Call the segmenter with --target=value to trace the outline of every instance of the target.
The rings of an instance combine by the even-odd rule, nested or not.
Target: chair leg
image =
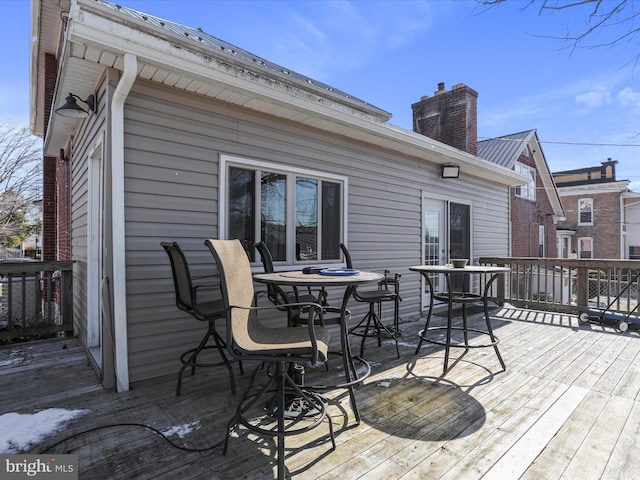
[[[349,330],[350,333],[362,337],[360,348],[360,356],[364,358],[364,351],[366,339],[373,336],[377,337],[378,343],[378,347],[382,347],[382,340],[383,336],[392,338],[395,342],[397,358],[400,358],[399,347],[396,332],[398,330],[393,330],[382,324],[381,317],[376,312],[376,303],[378,306],[379,311],[381,311],[381,302],[369,302],[369,310],[363,319],[354,327]],[[397,314],[394,313],[394,325],[397,325]]]
[[[257,393],[250,393],[257,373],[262,367],[256,368],[249,386],[237,408],[236,413],[227,424],[227,428],[223,451],[223,456],[227,453],[229,437],[234,425],[241,424],[251,431],[263,435],[277,436],[277,480],[285,480],[287,472],[285,462],[285,440],[287,436],[305,432],[320,424],[323,420],[328,419],[330,436],[333,451],[336,447],[332,421],[326,411],[326,407],[318,395],[313,393],[303,391],[287,372],[287,362],[283,361],[274,362],[276,369],[274,373],[269,375],[269,380],[261,387]],[[273,412],[276,418],[277,429],[273,429],[251,424],[245,413],[257,403],[260,399],[264,400],[267,393],[272,392],[275,383],[275,406]],[[313,420],[309,426],[299,428],[295,430],[287,430],[287,421],[286,400],[287,391],[299,398],[301,402],[309,406],[306,410],[297,412],[294,417],[289,418],[290,422],[289,427],[296,424],[310,411],[315,411]]]
[[[194,375],[196,366],[197,356],[206,345],[208,341],[211,334],[210,329],[209,329],[201,341],[196,349],[194,349],[192,353],[187,360],[181,360],[183,364],[179,372],[178,376],[178,380],[176,392],[176,395],[179,396],[181,391],[181,386],[183,374],[185,369],[189,366],[191,366],[191,375]]]
[[[179,372],[176,391],[176,395],[179,396],[181,392],[181,385],[184,372],[187,367],[191,366],[191,375],[195,375],[196,367],[211,367],[220,365],[224,365],[229,371],[230,381],[232,393],[235,395],[236,391],[235,378],[232,366],[235,361],[228,358],[225,353],[226,345],[224,341],[215,328],[214,322],[210,320],[207,332],[199,344],[197,348],[188,351],[183,354],[180,359],[183,364]],[[222,362],[218,363],[198,364],[196,359],[202,350],[209,348],[215,348],[218,352],[221,358]],[[209,338],[213,338],[216,346],[207,346]],[[242,362],[239,362],[240,373],[243,374]],[[189,356],[185,359],[188,354]]]

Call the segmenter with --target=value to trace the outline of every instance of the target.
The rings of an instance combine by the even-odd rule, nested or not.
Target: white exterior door
[[[446,201],[427,197],[423,197],[423,261],[425,265],[438,265],[445,264],[448,259],[448,246],[446,220]],[[444,279],[442,274],[431,274],[430,279],[436,292],[440,292],[444,285]],[[430,293],[427,282],[423,278],[422,296],[422,303],[424,309],[430,304]]]
[[[87,281],[88,285],[87,296],[87,345],[98,366],[102,367],[102,310],[103,266],[103,242],[102,244],[104,213],[104,174],[102,152],[102,143],[94,151],[89,159],[88,170],[88,183],[87,256]]]

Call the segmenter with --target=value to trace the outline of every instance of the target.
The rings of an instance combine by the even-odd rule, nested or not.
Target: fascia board
[[[565,213],[561,202],[559,194],[547,163],[538,138],[534,130],[529,140],[531,150],[534,151],[534,160],[537,168],[540,175],[546,192],[555,215],[560,217],[564,217]]]
[[[580,194],[587,196],[587,195],[604,193],[620,193],[626,191],[630,182],[626,180],[623,181],[600,183],[570,186],[564,186],[558,187],[558,192],[560,197],[577,195]]]

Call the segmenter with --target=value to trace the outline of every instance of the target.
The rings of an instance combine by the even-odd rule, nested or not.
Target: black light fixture
[[[459,165],[448,164],[445,164],[441,165],[441,177],[444,178],[459,178],[460,169]]]
[[[60,161],[65,162],[70,160],[69,157],[65,157],[65,151],[62,147],[60,150],[60,156],[59,154]]]
[[[83,100],[75,94],[69,93],[65,100],[64,104],[55,110],[56,113],[62,116],[70,118],[84,118],[89,116],[93,112],[95,112],[96,105],[95,104],[95,96],[92,94],[88,96],[86,100]],[[87,105],[88,109],[85,109],[78,105],[77,100]]]

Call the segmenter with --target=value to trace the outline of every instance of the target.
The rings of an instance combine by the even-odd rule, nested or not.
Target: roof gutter
[[[124,179],[124,104],[137,76],[137,56],[125,52],[122,76],[115,90],[111,104],[111,150],[112,208],[112,253],[114,324],[115,364],[116,387],[118,392],[129,391],[127,324],[126,283],[125,232]]]

